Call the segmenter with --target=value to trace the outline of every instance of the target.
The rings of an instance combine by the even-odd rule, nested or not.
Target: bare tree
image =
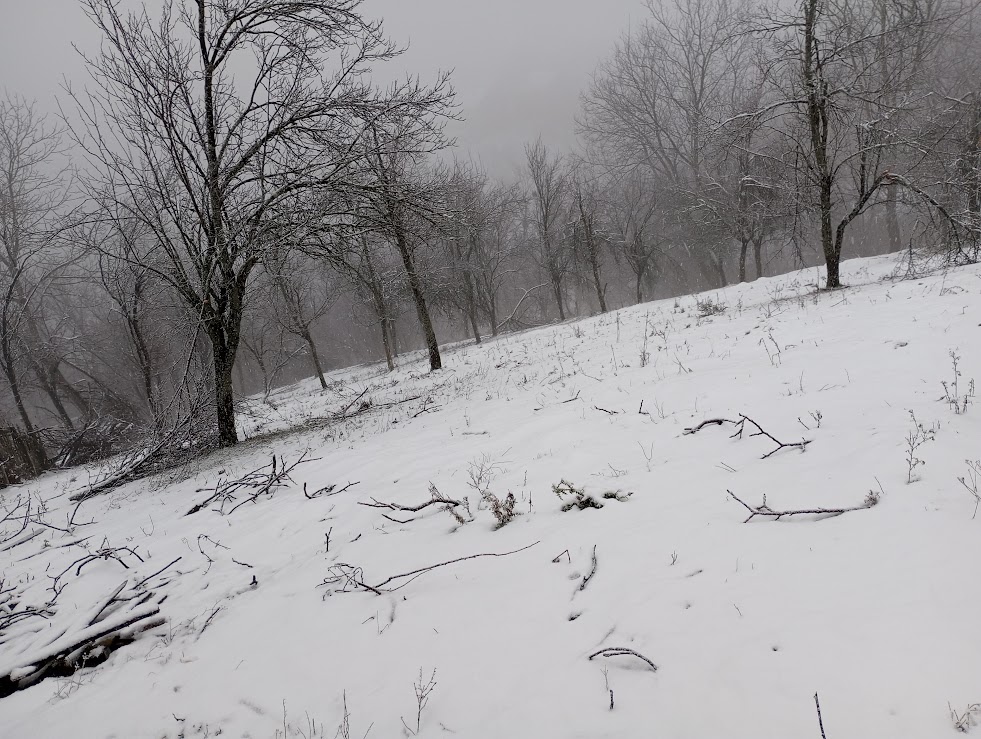
[[[263,263],[277,294],[277,300],[272,304],[284,329],[303,341],[322,389],[327,389],[327,384],[321,360],[314,337],[314,326],[327,314],[337,297],[336,287],[332,283],[332,276],[323,261],[318,262],[305,257],[298,251],[291,252],[283,248],[272,247],[266,250]]]
[[[429,96],[429,108],[424,115],[395,109],[369,123],[369,134],[364,159],[366,163],[362,188],[364,205],[360,214],[369,226],[385,237],[395,248],[401,259],[421,330],[426,344],[431,371],[443,367],[438,342],[427,302],[424,276],[420,267],[419,251],[434,242],[447,214],[444,199],[445,190],[440,173],[426,167],[426,156],[443,148],[449,143],[443,136],[444,119],[451,113],[452,93],[444,79]]]
[[[895,93],[909,87],[909,79],[926,50],[926,35],[937,18],[937,9],[931,0],[906,0],[889,6],[897,16],[891,21],[882,17],[884,5],[870,0],[856,3],[833,0],[803,0],[793,12],[771,11],[752,21],[753,30],[773,43],[767,65],[777,98],[756,113],[773,129],[786,137],[794,154],[790,159],[796,188],[803,198],[802,207],[815,211],[819,225],[821,249],[827,269],[826,288],[840,288],[840,264],[846,231],[855,220],[879,202],[879,189],[898,180],[908,181],[909,165],[897,161],[887,168],[884,158],[899,136],[898,123],[913,101]]]
[[[644,301],[643,288],[645,284],[652,284],[656,273],[658,256],[662,253],[665,239],[663,233],[658,232],[664,228],[664,215],[661,209],[657,190],[652,177],[639,168],[612,179],[608,187],[608,202],[607,209],[609,226],[616,253],[626,262],[634,279],[634,294],[637,304]]]
[[[526,145],[525,150],[528,171],[531,182],[531,200],[536,236],[537,256],[540,267],[549,281],[561,321],[566,319],[566,311],[563,283],[571,265],[573,253],[560,239],[562,220],[566,212],[565,202],[568,192],[568,177],[561,155],[552,155],[539,137],[533,144]]]
[[[588,171],[584,163],[578,162],[570,175],[573,206],[573,216],[572,221],[575,232],[577,244],[581,247],[582,257],[589,271],[593,288],[596,294],[600,312],[605,313],[607,309],[606,296],[606,287],[601,276],[600,254],[601,240],[599,224],[601,217],[601,187],[598,173]]]
[[[675,206],[677,227],[686,232],[680,239],[706,279],[711,283],[726,284],[725,264],[730,249],[730,240],[721,238],[716,224],[698,204],[713,181],[717,157],[711,143],[716,126],[730,115],[735,91],[746,66],[748,41],[733,33],[743,6],[739,0],[683,0],[671,5],[648,1],[645,19],[618,43],[609,59],[600,67],[583,98],[579,127],[592,156],[623,173],[643,169],[664,196],[669,194]]]
[[[432,100],[410,84],[377,91],[364,77],[374,63],[393,58],[400,51],[384,38],[380,23],[365,21],[359,13],[360,0],[188,0],[164,5],[156,19],[146,11],[124,15],[113,0],[84,0],[86,12],[103,37],[101,54],[86,59],[93,83],[92,92],[71,93],[82,121],[75,129],[75,139],[88,154],[92,189],[130,207],[130,215],[152,232],[162,267],[152,268],[179,293],[201,324],[211,343],[218,436],[222,445],[236,444],[232,378],[250,280],[269,238],[273,213],[306,189],[331,187],[350,176],[351,165],[361,157],[366,122],[395,107],[425,108]],[[234,58],[252,57],[251,65],[234,66]]]
[[[56,220],[67,197],[67,188],[59,162],[62,145],[60,132],[47,124],[30,103],[20,98],[8,97],[0,100],[0,293],[0,363],[21,423],[30,434],[34,429],[24,388],[24,368],[28,369],[67,430],[75,426],[62,396],[85,418],[89,415],[89,404],[65,376],[61,368],[63,360],[53,346],[44,317],[43,304],[53,280],[61,271],[68,259],[57,243]]]

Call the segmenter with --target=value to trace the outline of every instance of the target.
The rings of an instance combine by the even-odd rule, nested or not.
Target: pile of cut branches
[[[316,460],[307,457],[308,452],[304,451],[296,461],[287,463],[283,457],[273,454],[271,462],[234,479],[220,478],[213,487],[200,488],[196,492],[209,492],[208,497],[188,510],[185,516],[196,513],[212,504],[217,503],[215,510],[223,515],[229,515],[247,503],[256,503],[261,496],[272,497],[278,489],[295,484],[290,473],[299,465]]]
[[[116,648],[133,641],[141,633],[166,622],[160,614],[160,605],[165,597],[144,588],[145,580],[134,585],[127,579],[83,612],[73,612],[60,623],[53,622],[58,612],[56,597],[39,607],[23,607],[19,591],[11,588],[4,590],[0,583],[0,650],[4,655],[0,663],[0,698],[30,686],[48,676],[69,676],[80,668],[100,663]]]

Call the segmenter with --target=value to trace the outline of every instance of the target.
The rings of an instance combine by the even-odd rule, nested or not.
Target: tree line
[[[839,289],[842,256],[894,252],[951,265],[978,261],[981,222],[981,48],[975,34],[978,7],[963,0],[811,0],[767,6],[744,0],[648,0],[642,20],[626,31],[582,91],[576,147],[562,151],[530,139],[520,175],[500,180],[456,150],[446,127],[462,118],[448,74],[427,82],[411,75],[381,86],[371,76],[404,51],[362,12],[360,0],[185,0],[127,13],[111,0],[81,0],[101,39],[99,52],[82,57],[88,81],[64,88],[59,118],[44,117],[28,100],[8,94],[0,103],[0,370],[4,386],[0,423],[34,439],[34,467],[87,461],[193,426],[194,438],[179,441],[202,449],[236,444],[236,398],[259,390],[267,396],[283,378],[314,374],[326,390],[328,367],[383,356],[392,371],[401,352],[423,348],[432,370],[441,368],[440,342],[485,336],[694,290],[717,288],[798,266],[824,264],[823,289]]]

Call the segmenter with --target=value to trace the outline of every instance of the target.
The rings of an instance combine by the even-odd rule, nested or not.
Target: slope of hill
[[[257,438],[176,472],[126,485],[75,508],[68,495],[85,483],[84,471],[59,472],[1,494],[7,510],[32,495],[48,526],[8,520],[0,562],[8,612],[58,598],[48,614],[9,625],[0,640],[0,675],[18,675],[58,633],[74,634],[124,581],[123,593],[153,593],[165,622],[71,676],[53,676],[0,699],[0,737],[399,737],[820,737],[816,692],[828,737],[944,737],[981,716],[980,517],[974,518],[981,454],[981,408],[972,407],[973,377],[981,377],[981,269],[971,267],[910,281],[887,281],[893,262],[872,258],[844,264],[849,290],[818,294],[814,269],[450,349],[438,374],[410,356],[393,375],[369,365],[335,373],[327,393],[307,381],[248,404],[241,430]],[[219,487],[271,462],[298,463],[280,488]],[[216,489],[225,494],[187,516]]]

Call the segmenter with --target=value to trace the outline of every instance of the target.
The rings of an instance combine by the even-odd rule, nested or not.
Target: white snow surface
[[[50,576],[103,545],[132,547],[144,560],[96,560],[68,577],[53,623],[87,610],[126,579],[133,584],[180,556],[180,561],[147,584],[167,597],[160,609],[167,622],[71,678],[50,678],[0,700],[0,738],[339,736],[346,699],[351,737],[401,737],[417,730],[414,684],[435,672],[436,684],[419,722],[419,737],[631,737],[708,738],[821,737],[813,694],[819,693],[826,737],[944,737],[956,734],[951,715],[981,701],[981,516],[959,478],[981,454],[981,406],[958,415],[941,397],[953,377],[951,350],[959,356],[961,395],[981,372],[981,268],[969,267],[907,281],[889,279],[896,262],[876,257],[842,264],[846,291],[815,292],[820,272],[814,269],[445,349],[443,370],[431,374],[421,354],[406,356],[394,374],[372,364],[334,372],[327,392],[310,380],[249,402],[240,424],[249,441],[175,471],[128,484],[82,504],[73,534],[55,530],[0,553],[1,576],[36,604],[49,599]],[[294,469],[295,484],[225,516],[211,508],[184,515],[208,494],[197,490],[268,463],[274,453],[291,462],[305,452],[315,459]],[[95,471],[57,471],[0,493],[6,503],[31,491],[49,502],[48,520],[64,525],[75,506],[67,500]],[[322,585],[333,564],[357,566],[366,584],[470,554],[506,552],[535,545],[510,556],[471,559],[430,571],[389,594]],[[490,489],[502,499],[512,491],[519,515],[502,529],[468,483],[468,468],[482,459],[495,466]],[[448,498],[468,497],[474,520],[462,526],[434,505],[414,515],[358,505],[373,498],[409,506],[428,501],[430,482]],[[881,495],[877,506],[840,515],[753,519],[728,493],[778,509],[859,507],[871,490]],[[682,433],[705,419],[747,415],[781,441],[811,443],[761,458],[776,446],[764,436],[733,438],[730,424]],[[596,509],[564,511],[551,486],[563,479],[597,496],[612,490],[631,496]],[[907,483],[910,413],[936,436],[913,454],[923,460]],[[659,668],[629,656],[587,658],[604,646],[634,649]],[[342,422],[328,420],[362,394],[373,405]],[[301,490],[358,481],[343,493],[308,500]],[[709,298],[727,308],[721,315],[699,317],[698,302]],[[11,662],[12,648],[0,644],[0,665]]]

